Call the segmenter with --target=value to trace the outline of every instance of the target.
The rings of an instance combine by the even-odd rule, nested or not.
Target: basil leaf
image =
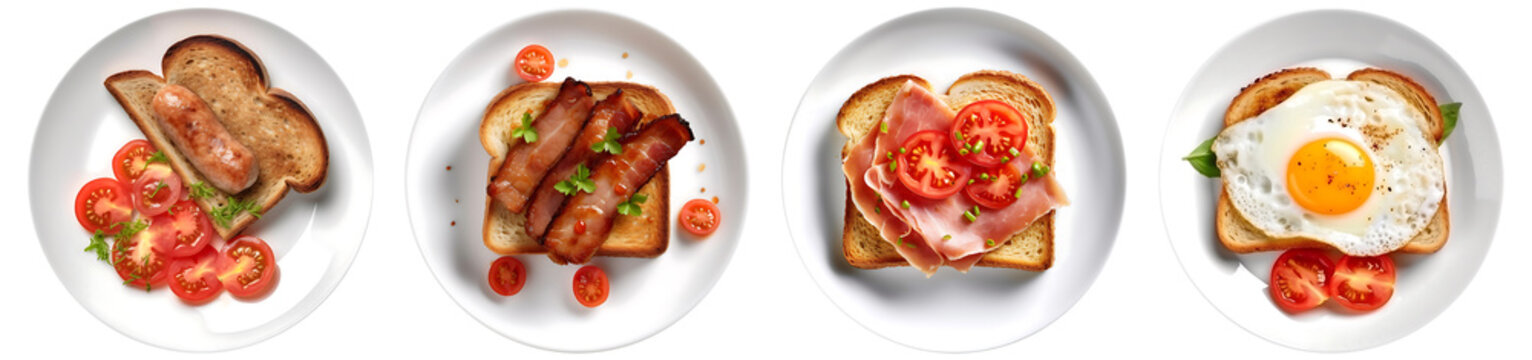
[[[1219,177],[1221,174],[1216,164],[1216,154],[1210,149],[1216,137],[1216,136],[1205,141],[1198,146],[1190,153],[1182,159],[1189,162],[1192,167],[1201,174],[1207,177]]]
[[[1439,141],[1439,145],[1445,143],[1449,135],[1453,133],[1457,124],[1460,110],[1462,103],[1449,103],[1439,105],[1439,110],[1444,120],[1444,131]]]

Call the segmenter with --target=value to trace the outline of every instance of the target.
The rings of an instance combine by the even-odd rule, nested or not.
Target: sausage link
[[[228,194],[236,194],[252,186],[257,179],[259,170],[253,152],[234,138],[222,124],[210,108],[198,95],[181,85],[168,84],[154,96],[152,104],[157,116],[158,125],[184,157],[215,187]]]

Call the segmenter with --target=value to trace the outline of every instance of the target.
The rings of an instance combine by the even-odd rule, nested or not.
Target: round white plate
[[[467,312],[489,328],[521,343],[545,349],[576,352],[605,350],[637,342],[673,324],[700,302],[720,277],[734,252],[744,219],[748,192],[744,146],[734,117],[719,87],[698,61],[671,39],[640,22],[613,14],[588,11],[558,11],[523,18],[497,28],[467,47],[441,74],[424,101],[413,130],[407,161],[406,196],[413,231],[426,263],[446,292]],[[680,115],[689,121],[697,139],[670,161],[671,231],[669,250],[655,259],[598,257],[591,263],[604,269],[611,279],[609,300],[596,309],[583,308],[572,295],[572,278],[578,266],[557,266],[542,255],[517,256],[530,273],[525,288],[516,296],[502,297],[488,287],[487,270],[498,256],[482,245],[482,228],[489,157],[480,144],[478,131],[484,108],[501,90],[521,81],[511,70],[511,61],[522,47],[533,43],[545,45],[557,59],[568,59],[568,67],[558,67],[549,81],[560,81],[568,75],[584,81],[627,81],[654,86],[669,97]],[[688,234],[674,224],[676,212],[687,200],[718,196],[724,221],[716,233],[702,240]]]
[[[361,243],[370,212],[372,189],[370,148],[358,109],[338,76],[314,50],[279,26],[245,14],[219,10],[180,10],[153,15],[122,27],[96,44],[72,67],[55,90],[43,114],[33,144],[29,178],[31,211],[40,243],[57,276],[77,301],[100,320],[129,337],[157,346],[186,351],[219,351],[250,345],[285,331],[319,306],[343,278]],[[239,41],[263,59],[272,85],[293,93],[312,110],[325,134],[331,156],[326,185],[311,194],[291,192],[244,233],[265,239],[279,258],[280,281],[269,297],[258,301],[241,301],[225,295],[205,306],[185,306],[168,289],[158,288],[150,292],[124,286],[111,266],[82,251],[90,237],[74,219],[72,206],[77,191],[92,178],[112,177],[110,162],[117,149],[130,140],[145,138],[102,84],[110,74],[140,68],[159,74],[162,55],[171,44],[196,34],[220,34]]]
[[[1254,334],[1281,345],[1309,351],[1348,351],[1374,347],[1402,337],[1420,328],[1444,310],[1471,281],[1489,247],[1501,205],[1501,158],[1497,136],[1484,102],[1465,72],[1433,42],[1402,24],[1370,14],[1351,11],[1313,11],[1277,18],[1236,38],[1212,56],[1186,88],[1169,122],[1160,159],[1160,191],[1162,212],[1168,236],[1185,271],[1209,302],[1228,318]],[[1181,157],[1222,129],[1222,117],[1231,100],[1243,86],[1268,73],[1294,66],[1319,67],[1338,79],[1367,66],[1397,71],[1420,82],[1440,103],[1463,102],[1458,126],[1440,150],[1446,160],[1451,227],[1449,242],[1437,253],[1429,255],[1393,255],[1398,270],[1396,292],[1386,306],[1371,313],[1349,314],[1330,305],[1292,316],[1275,307],[1267,290],[1270,268],[1280,252],[1234,254],[1220,245],[1214,232],[1213,217],[1220,181],[1197,174]]]
[[[948,352],[976,351],[1009,344],[1038,331],[1062,315],[1082,296],[1100,272],[1115,239],[1124,200],[1124,161],[1120,136],[1109,105],[1092,77],[1066,49],[1038,29],[1005,15],[973,9],[939,9],[910,14],[878,26],[847,45],[818,74],[800,102],[784,150],[782,173],[784,208],[798,253],[820,288],[846,314],[870,330],[893,341],[919,349]],[[962,74],[983,69],[1007,70],[1027,76],[1042,85],[1053,97],[1059,110],[1055,123],[1058,146],[1054,169],[1073,204],[1058,210],[1054,266],[1043,273],[978,267],[965,275],[946,267],[929,279],[910,266],[866,271],[849,266],[841,250],[846,187],[839,155],[846,138],[835,129],[835,116],[841,104],[859,88],[880,78],[900,74],[915,74],[928,80],[940,93]]]

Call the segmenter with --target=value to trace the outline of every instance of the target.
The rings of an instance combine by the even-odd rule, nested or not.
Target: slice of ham
[[[513,139],[504,161],[492,179],[487,190],[491,197],[514,213],[522,213],[532,193],[544,179],[551,168],[564,154],[588,118],[594,102],[589,85],[567,77],[555,98],[546,106],[546,110],[531,123],[538,136],[536,141],[528,143],[520,139]]]
[[[907,82],[886,110],[883,121],[889,131],[874,131],[858,141],[843,160],[843,167],[852,184],[853,201],[872,224],[880,230],[885,240],[893,244],[910,264],[930,276],[940,265],[946,264],[964,273],[978,262],[979,258],[1054,209],[1069,203],[1052,172],[1040,177],[1034,176],[1022,186],[1021,196],[1013,204],[1001,209],[983,209],[973,222],[968,221],[963,215],[977,204],[961,194],[937,200],[926,199],[907,190],[888,166],[890,159],[882,155],[896,152],[903,141],[917,132],[928,130],[949,131],[955,113],[934,94],[913,82]],[[1037,157],[1031,151],[1023,151],[1004,166],[1016,167],[1021,173],[1030,173],[1031,164]]]
[[[555,189],[555,184],[575,173],[578,166],[583,165],[589,168],[610,156],[608,153],[592,151],[591,146],[604,141],[610,127],[621,135],[628,134],[643,115],[639,109],[627,100],[623,90],[619,89],[593,106],[590,117],[569,149],[549,173],[532,196],[527,212],[526,231],[533,239],[541,239],[559,208],[563,203],[567,196]]]

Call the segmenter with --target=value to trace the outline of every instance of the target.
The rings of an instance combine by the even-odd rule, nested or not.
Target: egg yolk
[[[1288,164],[1286,188],[1296,203],[1303,208],[1316,213],[1332,215],[1347,213],[1360,207],[1371,194],[1375,178],[1375,170],[1367,153],[1355,143],[1341,138],[1326,138],[1307,143],[1292,156]]]

